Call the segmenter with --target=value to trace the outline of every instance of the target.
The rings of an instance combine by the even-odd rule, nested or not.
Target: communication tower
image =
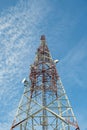
[[[34,62],[31,66],[30,70],[29,79],[25,79],[23,80],[24,86],[24,92],[23,94],[17,110],[17,113],[14,120],[10,130],[74,130],[72,129],[80,130],[75,116],[74,114],[68,98],[65,90],[58,73],[56,67],[56,62],[57,64],[58,60],[53,60],[50,54],[50,52],[46,43],[46,40],[44,35],[42,35],[40,41],[41,39],[41,43],[38,49],[37,50],[36,56]]]

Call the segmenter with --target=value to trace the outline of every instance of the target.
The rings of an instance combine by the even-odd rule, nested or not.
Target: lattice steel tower
[[[18,107],[17,113],[13,122],[12,126],[10,130],[74,130],[72,129],[80,130],[76,119],[66,93],[64,89],[63,85],[59,76],[56,69],[56,63],[59,61],[57,60],[54,61],[51,56],[48,48],[46,42],[45,37],[43,34],[41,37],[41,43],[37,51],[34,63],[31,66],[30,70],[29,79],[27,80],[25,79],[23,80],[25,89]]]

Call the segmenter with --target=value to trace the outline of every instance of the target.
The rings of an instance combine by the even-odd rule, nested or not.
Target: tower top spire
[[[41,44],[42,46],[46,45],[46,40],[45,35],[41,35],[40,41],[41,39]]]
[[[41,39],[39,40],[46,40],[45,37],[45,35],[41,35]]]

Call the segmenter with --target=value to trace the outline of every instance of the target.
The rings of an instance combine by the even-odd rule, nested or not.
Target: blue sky
[[[77,118],[81,130],[87,130],[87,73],[87,1],[85,0],[52,0],[54,1],[48,0],[7,0],[9,1],[4,0],[0,0],[0,130],[9,130],[14,117],[19,102],[24,88],[21,81],[24,77],[28,77],[29,73],[29,67],[33,62],[36,50],[40,43],[40,35],[45,34],[46,36],[48,46],[52,55],[53,59],[59,59],[60,61],[57,66],[57,69],[63,83],[66,91],[69,98],[75,114]]]

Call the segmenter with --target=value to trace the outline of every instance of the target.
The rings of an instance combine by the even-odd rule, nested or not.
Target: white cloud
[[[29,66],[31,63],[37,44],[38,44],[37,39],[38,38],[41,31],[38,27],[43,21],[47,22],[46,17],[50,10],[50,5],[48,8],[47,1],[41,0],[39,1],[33,0],[20,0],[20,4],[19,2],[14,8],[9,8],[11,9],[6,12],[5,10],[2,14],[0,18],[0,105],[1,115],[3,111],[6,112],[3,117],[1,116],[0,115],[0,120],[2,120],[2,123],[0,123],[0,130],[9,130],[10,127],[12,122],[12,118],[14,117],[14,109],[16,109],[22,93],[23,89],[20,82],[27,74],[28,76]],[[62,74],[62,71],[65,75],[66,80],[73,78],[78,84],[82,86],[82,85],[81,81],[76,73],[78,71],[82,72],[81,71],[81,67],[80,65],[82,60],[86,58],[86,50],[87,46],[86,42],[82,39],[81,43],[78,43],[75,48],[72,49],[64,59],[63,61],[60,61],[60,70]],[[61,15],[61,21],[59,18],[58,25],[56,23],[55,27],[53,27],[54,31],[54,33],[51,29],[52,33],[56,34],[55,32],[59,32],[59,38],[61,34],[61,33],[65,31],[64,35],[66,32],[67,28],[72,27],[72,28],[74,27],[70,24],[75,24],[77,19],[76,18],[75,23],[72,17],[72,20],[68,21],[69,17],[67,17],[63,15],[62,17],[61,12],[59,12],[59,16]],[[10,121],[4,121],[4,120],[9,118],[10,117]],[[49,25],[48,27],[44,26],[45,29],[48,29]],[[2,111],[1,107],[2,108],[4,109]],[[55,38],[52,39],[55,40]],[[76,76],[77,78],[74,77]],[[57,34],[58,37],[58,33]]]
[[[8,123],[0,123],[0,130],[9,130],[10,126]]]
[[[65,74],[64,79],[64,80],[68,82],[70,81],[70,82],[74,81],[74,83],[76,82],[80,88],[81,85],[81,87],[85,86],[82,84],[84,84],[81,79],[82,78],[81,74],[83,74],[83,72],[85,76],[85,71],[85,70],[87,62],[86,60],[87,54],[86,50],[87,46],[87,39],[82,39],[73,49],[72,47],[72,51],[71,49],[68,53],[60,63],[60,72],[61,74]],[[85,63],[84,70],[83,67],[83,63]],[[81,76],[81,78],[79,77]]]
[[[1,24],[0,26],[0,30],[3,30],[10,26],[10,24],[8,23],[4,23],[6,24]]]
[[[27,1],[23,1],[21,0],[16,6],[11,8],[8,10],[3,12],[0,18],[0,110],[1,108],[0,114],[1,112],[0,120],[2,121],[0,124],[0,130],[9,130],[12,122],[12,119],[14,115],[14,109],[16,109],[22,93],[23,91],[23,87],[21,87],[21,83],[20,82],[25,75],[26,73],[28,76],[29,67],[35,50],[38,43],[37,42],[33,43],[34,40],[35,42],[38,36],[39,38],[39,34],[40,30],[37,29],[37,27],[39,24],[44,18],[47,13],[48,13],[49,9],[45,10],[46,6],[46,2],[42,1],[33,1],[31,0]],[[4,112],[4,116],[2,116],[3,114]],[[33,51],[33,55],[32,54]],[[12,118],[11,116],[12,114]]]

